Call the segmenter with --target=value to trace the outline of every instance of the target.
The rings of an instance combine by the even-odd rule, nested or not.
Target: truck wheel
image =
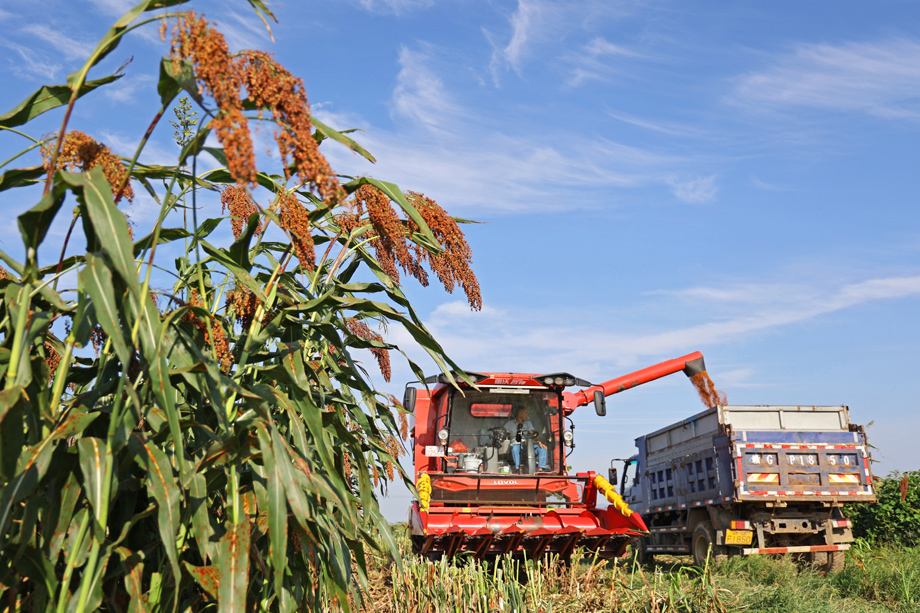
[[[845,563],[845,553],[842,551],[836,551],[832,552],[820,552],[824,554],[823,560],[813,560],[813,561],[825,575],[837,573],[843,570]]]
[[[837,573],[843,570],[845,563],[845,555],[843,551],[838,551],[834,552],[812,552],[809,557],[809,561],[821,572],[826,575],[830,574]]]
[[[720,562],[726,560],[725,547],[715,545],[715,534],[713,529],[708,522],[704,521],[697,525],[693,533],[691,545],[691,549],[695,565],[702,567],[706,564],[707,558],[712,562]]]

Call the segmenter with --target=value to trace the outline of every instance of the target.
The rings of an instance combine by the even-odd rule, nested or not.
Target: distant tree
[[[477,310],[481,300],[467,245],[456,221],[431,199],[372,178],[341,178],[330,167],[319,146],[331,139],[373,161],[373,157],[349,137],[312,117],[302,81],[261,50],[231,54],[222,35],[205,18],[190,12],[148,13],[183,1],[144,0],[116,22],[66,85],[44,86],[0,118],[0,128],[42,147],[43,163],[26,168],[2,168],[0,191],[43,185],[41,201],[18,217],[24,260],[0,253],[0,476],[0,602],[17,611],[199,611],[217,602],[221,611],[312,610],[329,601],[348,609],[366,583],[365,546],[397,549],[374,495],[378,473],[393,477],[407,418],[397,400],[376,390],[351,352],[367,348],[389,380],[391,345],[373,328],[402,325],[445,372],[455,367],[422,324],[400,287],[401,273],[427,284],[429,268],[450,292],[458,285]],[[118,73],[90,80],[89,73],[131,30],[158,22],[172,34],[169,54],[161,61],[158,90],[161,107],[130,158],[119,156],[89,134],[67,130],[72,110],[81,97],[120,78]],[[137,160],[160,119],[183,91],[173,124],[181,151],[175,166],[150,166]],[[279,164],[271,173],[256,167],[249,121],[273,121]],[[141,187],[161,207],[157,220],[135,237],[120,207]],[[85,241],[85,251],[65,259],[66,246],[43,244],[49,227],[69,198],[74,215],[67,241]],[[36,115],[62,110],[60,133],[43,142],[26,134]],[[197,220],[199,191],[218,192],[228,217]],[[225,246],[212,241],[216,227],[229,222],[235,240]],[[223,167],[196,174],[201,154],[213,156]],[[182,206],[191,210],[193,223],[169,228]],[[260,0],[248,0],[264,20],[275,18]],[[167,245],[173,250],[167,263],[155,257]],[[77,287],[57,288],[65,273]],[[221,147],[205,145],[213,133]]]

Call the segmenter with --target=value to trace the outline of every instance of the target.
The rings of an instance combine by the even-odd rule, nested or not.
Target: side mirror
[[[404,394],[403,405],[404,409],[409,412],[413,414],[415,410],[416,396],[417,392],[416,388],[411,387],[407,387]]]
[[[594,392],[594,402],[597,415],[602,417],[606,415],[606,402],[604,393],[601,389]]]
[[[608,470],[608,482],[615,487],[617,486],[618,482],[618,470],[614,467],[610,467]]]

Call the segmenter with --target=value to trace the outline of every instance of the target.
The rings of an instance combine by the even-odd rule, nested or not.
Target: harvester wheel
[[[719,562],[724,561],[727,557],[724,547],[716,545],[715,534],[713,529],[708,522],[702,521],[697,526],[694,531],[692,539],[691,550],[693,555],[694,563],[698,566],[702,567],[706,564],[707,558],[712,562]]]

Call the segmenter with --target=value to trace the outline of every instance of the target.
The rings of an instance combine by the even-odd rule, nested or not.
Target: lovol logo
[[[516,485],[519,483],[515,480],[510,480],[498,479],[494,481],[495,486],[496,485]]]

